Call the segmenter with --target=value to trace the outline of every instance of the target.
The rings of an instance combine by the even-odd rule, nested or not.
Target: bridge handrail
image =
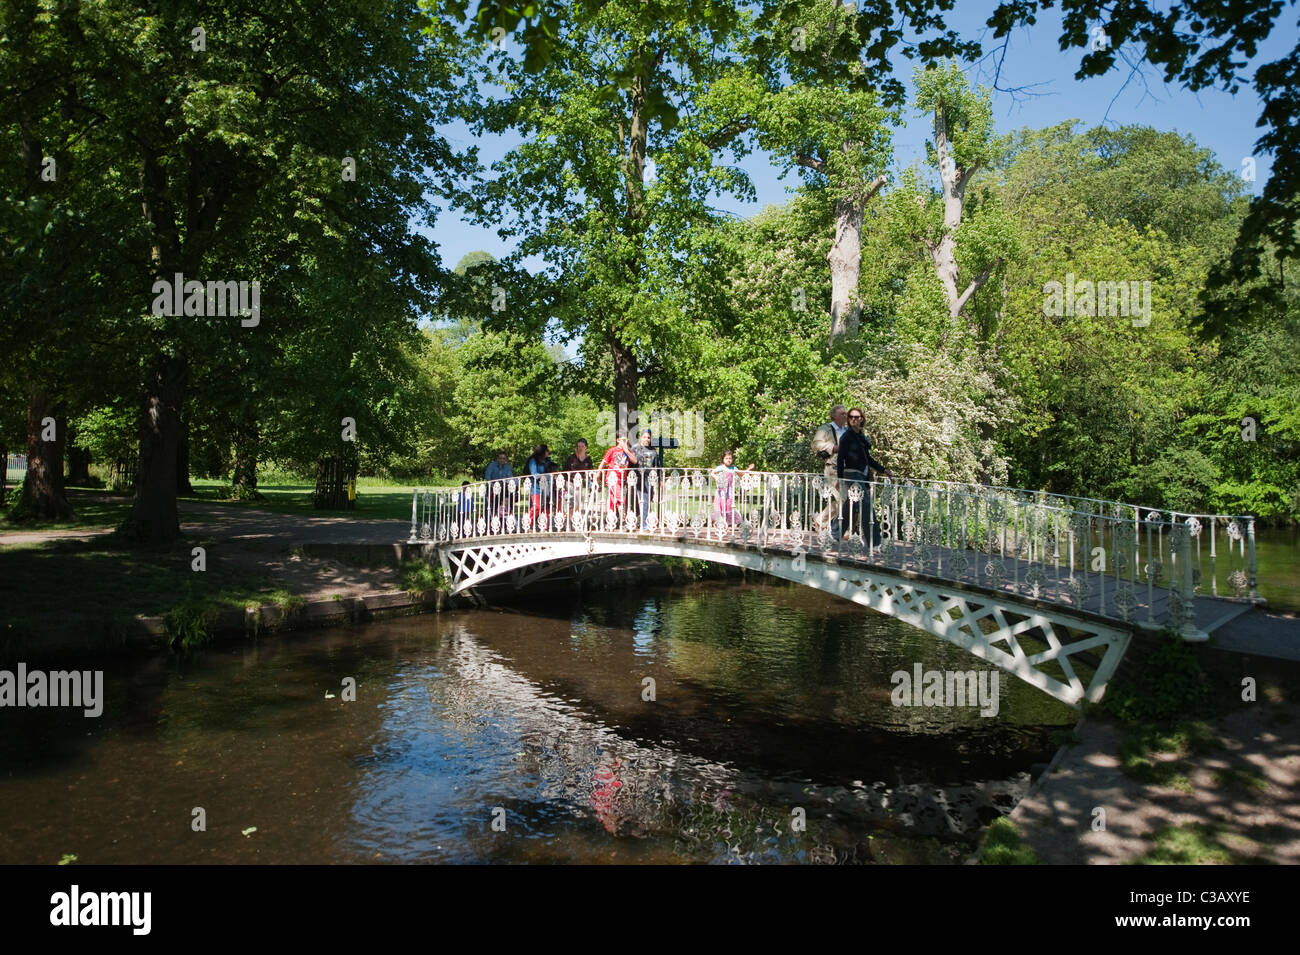
[[[1256,587],[1253,516],[1183,514],[1114,502],[996,486],[930,480],[827,480],[822,473],[734,471],[720,481],[714,468],[669,468],[629,472],[620,484],[606,471],[559,472],[544,476],[526,475],[427,490],[413,489],[411,539],[440,542],[510,535],[526,536],[621,533],[677,538],[687,534],[718,541],[801,548],[871,561],[889,560],[894,550],[923,568],[928,560],[964,564],[958,551],[977,553],[974,579],[1008,573],[1018,587],[1021,575],[1040,583],[1045,573],[1085,591],[1090,576],[1121,601],[1133,603],[1132,589],[1145,586],[1148,609],[1154,612],[1156,589],[1168,563],[1169,589],[1187,609],[1203,573],[1202,536],[1209,537],[1209,588],[1219,595],[1219,529],[1228,534],[1227,581],[1239,595]],[[850,531],[837,541],[832,534],[842,522]],[[868,503],[873,533],[863,528]],[[648,477],[651,490],[647,501],[642,489]]]

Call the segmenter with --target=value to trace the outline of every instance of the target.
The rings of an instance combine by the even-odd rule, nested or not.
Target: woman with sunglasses
[[[870,455],[871,441],[863,432],[864,414],[859,408],[852,408],[848,415],[848,429],[840,439],[837,461],[837,476],[848,484],[843,488],[843,502],[842,525],[844,534],[861,533],[861,517],[864,512],[871,513],[872,543],[876,545],[880,543],[879,531],[871,505],[870,472],[874,471],[890,477],[894,474]],[[854,484],[859,485],[863,492],[862,500],[856,504],[849,499],[848,489]],[[855,518],[850,525],[851,513]]]

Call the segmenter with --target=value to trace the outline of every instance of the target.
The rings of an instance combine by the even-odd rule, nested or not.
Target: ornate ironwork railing
[[[1045,600],[1119,619],[1194,629],[1193,597],[1206,591],[1254,597],[1257,573],[1252,516],[1182,514],[1112,502],[1010,488],[928,481],[829,480],[820,474],[692,469],[632,470],[625,472],[563,472],[412,492],[411,541],[450,542],[504,536],[634,535],[719,542],[875,564]]]

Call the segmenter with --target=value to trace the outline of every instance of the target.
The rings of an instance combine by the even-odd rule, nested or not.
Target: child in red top
[[[610,473],[607,479],[610,495],[610,507],[616,514],[622,511],[624,504],[624,480],[632,460],[626,435],[620,434],[617,439],[617,443],[606,452],[596,471],[602,471],[609,467]]]

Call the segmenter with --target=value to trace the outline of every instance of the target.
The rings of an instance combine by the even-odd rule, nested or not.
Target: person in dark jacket
[[[871,441],[863,432],[864,415],[860,409],[852,408],[848,416],[848,428],[840,439],[837,458],[837,474],[841,481],[848,482],[842,486],[843,500],[842,525],[844,534],[861,533],[861,517],[864,512],[871,514],[872,542],[877,546],[880,542],[879,528],[871,505],[871,489],[872,471],[892,478],[893,473],[870,455]],[[850,500],[849,489],[855,484],[860,486],[863,492],[862,500],[856,504]],[[850,514],[855,518],[850,525]]]

